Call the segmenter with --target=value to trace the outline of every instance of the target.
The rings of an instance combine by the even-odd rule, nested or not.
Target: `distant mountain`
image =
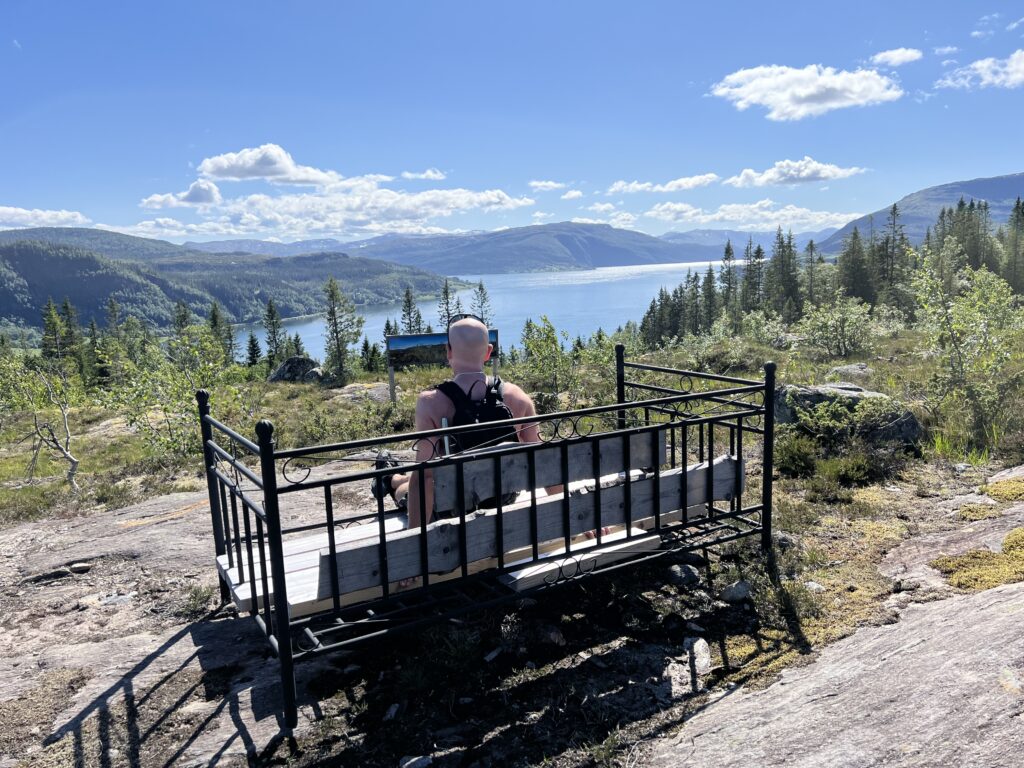
[[[609,225],[565,222],[494,231],[454,235],[420,236],[390,236],[349,244],[345,248],[350,253],[406,264],[412,264],[444,274],[500,273],[573,269],[710,260],[720,259],[721,249],[717,247],[682,246],[632,230],[617,229]]]
[[[44,227],[0,231],[0,244],[29,240],[43,242],[75,249],[87,250],[111,259],[122,260],[145,261],[179,255],[189,252],[187,247],[160,240],[132,236],[101,229],[66,227]]]
[[[323,311],[323,286],[329,276],[335,277],[358,304],[398,302],[408,286],[418,295],[439,293],[443,277],[414,268],[340,253],[320,253],[288,258],[247,254],[212,254],[181,251],[178,255],[150,261],[118,260],[84,249],[38,241],[17,241],[0,244],[0,320],[39,326],[41,308],[50,297],[59,302],[67,296],[78,309],[83,324],[92,319],[102,322],[109,297],[117,300],[126,315],[134,315],[160,328],[170,323],[175,302],[184,301],[198,316],[205,316],[212,302],[217,299],[234,322],[254,321],[261,316],[267,299],[272,297],[282,315],[290,317]]]
[[[722,229],[696,229],[682,232],[669,232],[662,235],[661,239],[681,245],[713,246],[722,249],[728,240],[732,242],[734,248],[739,254],[751,237],[755,245],[761,245],[769,254],[775,239],[775,231],[746,231]],[[825,239],[835,232],[837,228],[828,228],[817,231],[794,233],[794,239],[798,248],[802,250],[810,239],[817,243]]]
[[[960,199],[979,201],[983,200],[989,203],[992,221],[995,226],[1005,224],[1016,198],[1024,195],[1024,172],[1008,175],[948,183],[924,189],[906,196],[896,201],[906,236],[914,245],[922,242],[927,228],[934,226],[939,213],[943,207],[955,206]],[[818,245],[825,254],[837,254],[841,251],[843,242],[856,226],[864,236],[869,232],[873,223],[876,230],[884,227],[891,205],[850,222]]]
[[[186,242],[183,246],[189,250],[212,253],[248,253],[280,257],[285,257],[322,252],[337,252],[344,249],[346,242],[328,237],[327,239],[304,240],[288,243],[250,239],[241,239],[205,242]]]

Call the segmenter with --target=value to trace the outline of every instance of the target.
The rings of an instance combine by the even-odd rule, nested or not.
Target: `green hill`
[[[233,322],[251,322],[261,317],[267,298],[273,298],[283,316],[296,316],[323,311],[323,286],[329,276],[335,277],[358,304],[389,303],[398,301],[408,286],[418,295],[438,293],[444,278],[415,268],[333,252],[298,256],[286,260],[267,256],[208,254],[184,252],[143,264],[136,261],[118,261],[85,249],[36,241],[18,241],[0,244],[0,321],[39,326],[41,308],[50,297],[58,302],[67,296],[78,309],[83,324],[92,319],[102,322],[109,297],[119,302],[125,315],[134,315],[160,328],[170,324],[175,303],[183,300],[197,315],[205,315],[214,299],[220,302]]]

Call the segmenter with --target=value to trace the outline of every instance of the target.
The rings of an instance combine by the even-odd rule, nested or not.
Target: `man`
[[[415,414],[415,431],[426,431],[454,425],[457,408],[456,400],[460,392],[473,402],[478,403],[487,396],[492,384],[483,370],[493,351],[487,328],[478,318],[471,316],[458,317],[448,328],[447,359],[453,373],[450,382],[419,393]],[[425,510],[427,523],[431,521],[433,510],[433,485],[431,473],[428,469],[423,480],[424,499],[420,499],[420,485],[417,472],[384,477],[382,482],[373,486],[374,494],[378,497],[387,491],[401,508],[404,500],[408,511],[408,524],[411,529],[421,525],[421,510]],[[507,409],[511,419],[536,415],[533,400],[517,385],[501,382],[500,401]],[[457,450],[458,435],[449,437],[447,449],[443,440],[420,440],[415,447],[417,463]],[[507,426],[507,439],[525,443],[540,442],[539,429],[536,422]],[[561,485],[546,489],[549,494],[561,492]],[[452,392],[453,385],[459,389]]]

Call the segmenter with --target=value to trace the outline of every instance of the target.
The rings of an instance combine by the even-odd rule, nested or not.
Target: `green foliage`
[[[832,302],[820,304],[811,308],[800,322],[798,328],[808,346],[830,356],[843,358],[867,351],[871,338],[870,308],[859,299],[847,297],[836,297]]]
[[[1004,584],[1024,580],[1024,528],[1016,528],[1009,532],[1003,540],[1001,553],[988,550],[973,550],[960,555],[944,556],[932,561],[929,565],[944,574],[952,586],[962,589],[977,591],[987,589]]]
[[[356,314],[355,307],[351,300],[341,292],[338,282],[331,276],[323,289],[326,299],[325,331],[326,349],[326,368],[342,384],[346,383],[350,375],[349,348],[359,340],[365,319]]]
[[[792,477],[808,477],[814,473],[820,453],[817,443],[810,437],[784,425],[778,430],[775,442],[774,464],[781,474]]]

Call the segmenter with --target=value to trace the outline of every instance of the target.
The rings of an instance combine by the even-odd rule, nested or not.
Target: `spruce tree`
[[[42,311],[43,329],[41,344],[41,354],[44,359],[56,360],[64,357],[64,341],[66,334],[64,323],[51,297]]]
[[[270,369],[275,369],[284,358],[284,347],[287,336],[284,330],[281,316],[276,307],[272,298],[268,298],[262,318],[262,325],[265,332],[264,336],[267,362]]]
[[[247,345],[246,364],[248,368],[253,368],[261,364],[262,358],[262,351],[258,340],[254,332],[251,329],[248,336]]]
[[[350,373],[348,361],[349,347],[359,341],[364,322],[363,318],[356,314],[355,306],[351,299],[344,295],[334,277],[329,277],[324,289],[327,305],[325,322],[326,326],[326,354],[325,367],[343,383],[347,381]]]
[[[225,360],[230,364],[235,362],[235,346],[233,330],[218,301],[214,300],[211,305],[207,319],[207,324],[212,334],[221,344],[224,351]]]
[[[701,290],[701,328],[705,333],[710,330],[718,316],[719,300],[716,288],[716,277],[713,267],[709,265],[703,279]]]
[[[183,336],[184,332],[192,323],[192,314],[189,308],[182,300],[176,302],[172,321],[172,325],[175,335],[180,338]]]
[[[813,306],[817,306],[821,302],[820,269],[819,256],[814,240],[810,239],[805,248],[803,256],[803,277],[806,302]]]
[[[765,255],[761,245],[754,246],[751,236],[744,250],[744,270],[741,289],[741,305],[744,313],[763,308],[764,268]]]
[[[454,315],[458,313],[456,306],[456,299],[450,285],[448,278],[445,277],[437,309],[440,323],[445,329],[451,324],[451,320]]]
[[[874,285],[861,238],[858,230],[855,226],[853,231],[844,243],[843,249],[838,258],[839,286],[843,293],[851,297],[859,298],[869,304],[874,304],[875,300]]]
[[[411,288],[407,287],[404,293],[401,312],[401,330],[403,334],[417,334],[423,332],[423,325],[422,316],[416,305],[414,297],[412,293]]]
[[[493,320],[493,312],[488,293],[482,280],[480,280],[473,293],[471,304],[471,313],[480,318],[484,325],[490,327]]]

